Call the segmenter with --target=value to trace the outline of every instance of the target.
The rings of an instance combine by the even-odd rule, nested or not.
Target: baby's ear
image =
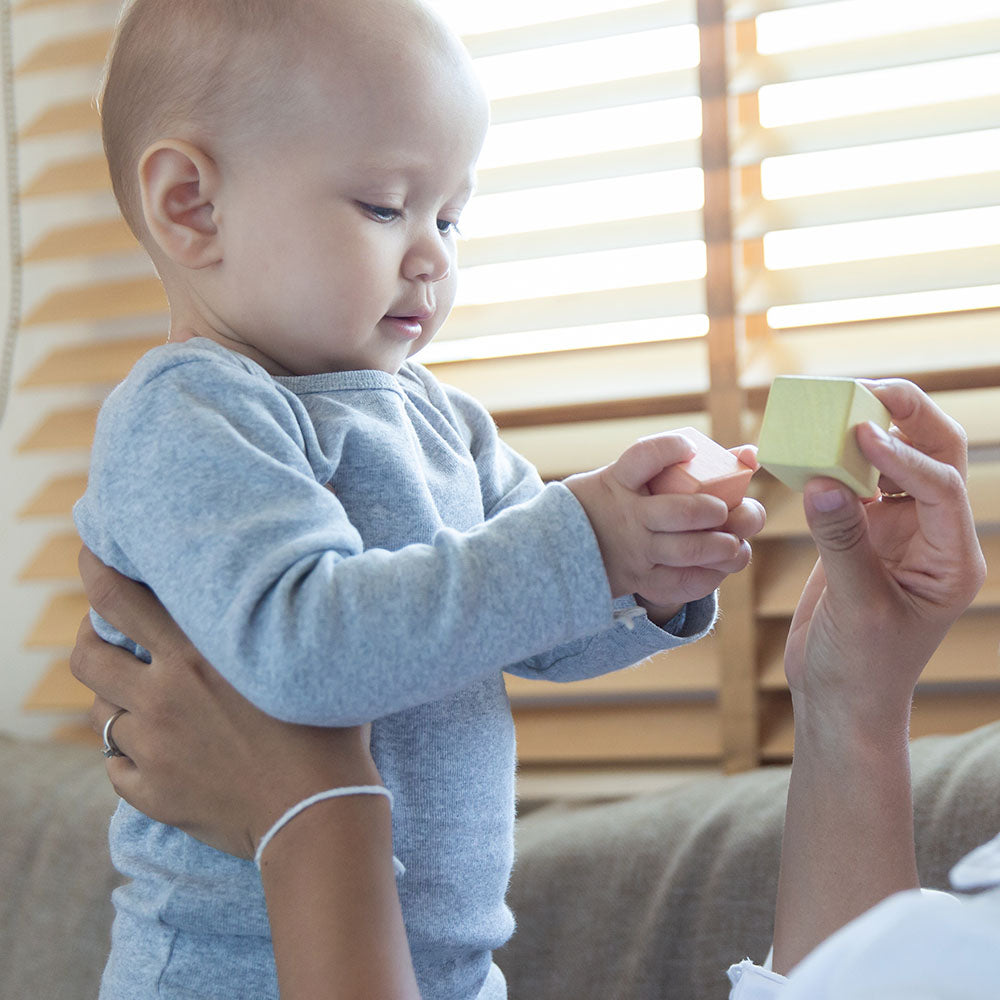
[[[214,218],[214,200],[218,192],[220,173],[213,159],[197,147],[183,140],[166,139],[156,142],[145,151],[139,162],[139,178],[144,219],[151,237],[163,253],[173,262],[188,269],[201,269],[221,260],[221,250]]]

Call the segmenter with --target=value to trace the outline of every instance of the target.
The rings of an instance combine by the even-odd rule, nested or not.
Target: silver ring
[[[106,758],[122,757],[126,756],[120,749],[115,742],[112,735],[112,727],[119,717],[125,713],[126,709],[117,709],[107,721],[104,725],[102,734],[103,740],[102,755]]]

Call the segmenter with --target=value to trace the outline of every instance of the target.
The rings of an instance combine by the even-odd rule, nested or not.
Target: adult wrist
[[[876,759],[908,752],[911,700],[895,706],[887,706],[885,699],[865,706],[848,708],[837,704],[834,699],[808,698],[800,692],[793,692],[792,697],[795,732],[795,754],[808,753],[815,757],[833,757],[839,759]]]
[[[309,796],[296,803],[282,813],[262,835],[257,843],[254,858],[255,863],[260,867],[265,853],[273,842],[281,833],[301,819],[309,811],[313,812],[313,819],[321,806],[336,800],[357,799],[369,799],[377,803],[380,798],[387,801],[391,810],[393,799],[392,793],[381,784],[355,786],[341,786],[324,790]]]

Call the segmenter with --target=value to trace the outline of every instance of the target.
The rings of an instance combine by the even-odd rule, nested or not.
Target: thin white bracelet
[[[256,850],[254,861],[259,869],[263,851],[277,832],[299,814],[311,806],[322,801],[338,797],[357,795],[382,795],[388,798],[391,808],[393,801],[392,793],[385,787],[380,785],[367,785],[363,786],[348,786],[333,788],[313,795],[301,801],[286,811],[263,836]]]

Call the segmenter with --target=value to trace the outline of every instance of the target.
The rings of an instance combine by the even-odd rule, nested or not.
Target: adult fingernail
[[[839,509],[844,505],[846,498],[842,490],[833,489],[819,492],[813,495],[812,500],[814,508],[822,513],[830,513]]]

